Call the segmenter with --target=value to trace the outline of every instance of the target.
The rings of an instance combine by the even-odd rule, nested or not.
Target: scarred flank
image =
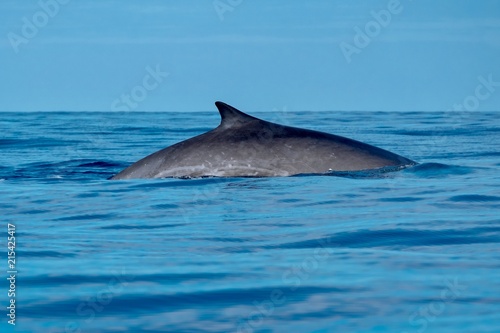
[[[266,177],[289,176],[301,174],[323,174],[335,171],[357,171],[387,168],[396,170],[417,164],[414,161],[377,147],[340,136],[311,130],[285,126],[269,122],[250,116],[223,102],[215,102],[222,120],[218,127],[210,131],[160,150],[136,162],[111,178],[115,180],[141,178],[165,178],[169,177],[182,178],[205,177]]]

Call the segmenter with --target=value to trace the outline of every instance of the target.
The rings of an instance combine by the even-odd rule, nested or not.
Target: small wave
[[[115,217],[115,215],[113,214],[86,214],[84,215],[77,215],[66,217],[64,217],[53,219],[53,221],[79,221],[96,220],[98,221],[111,219]]]
[[[4,171],[2,176],[8,179],[75,179],[79,180],[86,179],[101,179],[111,175],[113,173],[112,169],[120,165],[114,162],[108,161],[100,161],[76,159],[77,160],[72,160],[49,163],[47,162],[38,162],[25,164],[18,168]],[[9,174],[5,175],[6,171]]]
[[[491,151],[489,152],[476,152],[468,154],[463,154],[460,156],[465,157],[495,157],[500,156],[500,152]]]
[[[66,140],[65,141],[43,137],[39,138],[21,139],[0,139],[0,145],[6,147],[11,146],[17,150],[21,149],[42,148],[51,147],[68,146],[66,145],[76,144],[76,141]]]
[[[20,251],[22,250],[18,251],[19,255],[23,257],[33,257],[42,258],[46,257],[51,258],[60,258],[75,257],[75,254],[66,252],[48,251]]]
[[[380,198],[379,200],[382,202],[414,202],[424,200],[424,198],[414,197],[393,197],[395,198],[390,197],[388,198]]]
[[[102,229],[123,230],[131,229],[129,230],[142,229],[156,229],[171,228],[180,226],[184,226],[186,224],[171,224],[151,225],[135,225],[115,224],[117,225],[105,226],[99,228]]]
[[[483,243],[495,243],[500,241],[498,236],[493,236],[489,234],[492,230],[484,228],[479,229],[461,230],[411,230],[399,229],[377,230],[359,230],[351,232],[342,232],[326,237],[297,242],[288,243],[267,247],[268,248],[295,248],[293,249],[326,247],[333,248],[358,248],[391,247],[404,248],[418,246],[434,246],[453,245]]]
[[[261,288],[240,288],[217,290],[198,291],[187,293],[175,293],[171,294],[149,293],[116,295],[116,301],[111,302],[106,308],[106,314],[109,315],[125,313],[132,313],[136,314],[148,312],[158,313],[161,311],[168,311],[193,308],[193,302],[196,302],[196,307],[202,308],[214,306],[215,303],[219,306],[224,306],[236,304],[251,304],[257,299],[268,299],[276,289],[275,287],[263,287]],[[31,317],[37,318],[41,318],[55,314],[67,317],[74,315],[75,310],[81,303],[80,299],[68,299],[61,300],[48,300],[41,306],[38,304],[27,304],[23,306],[23,313]],[[293,292],[294,302],[306,300],[310,294],[320,294],[342,295],[349,292],[356,293],[365,292],[368,288],[364,287],[331,287],[301,286]],[[141,305],[138,309],[137,303]]]
[[[457,202],[491,202],[500,201],[500,197],[496,196],[480,195],[474,194],[470,194],[468,195],[460,195],[449,198],[450,201]]]
[[[78,167],[96,167],[100,168],[117,167],[121,166],[121,164],[115,162],[99,161],[95,161],[93,162],[89,162],[78,165]]]
[[[409,172],[423,178],[427,178],[442,177],[454,175],[463,175],[473,173],[474,169],[470,167],[451,165],[444,164],[438,163],[425,163],[421,164],[418,164],[404,171]]]
[[[154,131],[154,129],[150,127],[142,127],[124,126],[126,127],[121,127],[113,128],[113,131],[116,132],[122,133],[125,132],[134,132],[132,131],[141,132],[146,132],[150,133]]]
[[[233,278],[238,276],[236,274],[226,273],[219,273],[201,272],[199,273],[182,273],[160,274],[143,274],[139,275],[131,274],[119,274],[119,276],[122,280],[138,282],[148,282],[153,283],[161,281],[162,282],[167,282],[171,284],[184,283],[191,281],[208,280],[226,278]],[[47,275],[43,274],[39,275],[23,277],[23,282],[28,285],[43,286],[74,285],[78,285],[98,283],[107,283],[118,277],[115,275],[104,274],[98,275],[80,275],[76,274],[72,275]]]
[[[403,135],[407,136],[430,137],[428,136],[443,137],[466,136],[471,135],[477,135],[477,130],[462,128],[443,129],[435,128],[437,129],[423,130],[400,130],[390,131],[391,134]]]

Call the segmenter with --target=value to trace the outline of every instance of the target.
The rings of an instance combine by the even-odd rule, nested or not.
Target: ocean
[[[351,332],[500,332],[500,139],[499,112],[272,112],[251,114],[270,121],[342,135],[380,147],[420,162],[417,166],[396,172],[373,174],[343,174],[266,178],[221,178],[109,181],[109,177],[137,160],[153,152],[216,127],[220,121],[216,110],[210,112],[174,113],[51,112],[3,113],[0,119],[0,204],[2,215],[2,279],[0,297],[3,310],[0,332],[305,332],[318,333]]]

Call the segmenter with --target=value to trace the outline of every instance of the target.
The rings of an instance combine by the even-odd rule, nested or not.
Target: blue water
[[[420,165],[398,172],[360,176],[343,175],[272,178],[179,179],[112,181],[106,179],[131,163],[156,150],[214,128],[219,122],[217,112],[191,113],[3,113],[0,122],[0,204],[2,215],[2,280],[0,298],[3,310],[0,332],[445,332],[500,332],[500,148],[499,113],[284,112],[255,114],[268,120],[342,135],[370,143],[418,161]],[[7,227],[8,222],[16,226],[16,326],[7,323]]]

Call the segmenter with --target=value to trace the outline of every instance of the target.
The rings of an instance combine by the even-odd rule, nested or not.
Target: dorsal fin
[[[251,116],[242,112],[235,108],[225,103],[218,101],[215,104],[219,111],[221,118],[221,122],[220,126],[227,128],[232,127],[243,125],[246,123],[254,121],[259,119]]]

